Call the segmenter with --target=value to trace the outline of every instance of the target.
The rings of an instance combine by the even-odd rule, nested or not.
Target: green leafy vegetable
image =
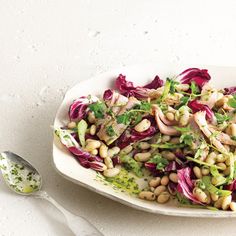
[[[147,162],[156,164],[156,169],[161,170],[163,170],[166,166],[167,164],[168,166],[169,161],[161,156],[162,155],[157,154],[155,155]]]
[[[151,103],[146,101],[141,101],[141,103],[136,105],[137,106],[134,106],[133,110],[138,110],[136,109],[146,111],[150,111],[151,107]]]
[[[236,94],[232,96],[234,97],[230,99],[229,99],[227,104],[231,107],[234,108],[236,108]]]
[[[230,119],[230,117],[229,116],[225,114],[215,113],[215,118],[216,116],[217,122],[218,124],[222,124],[223,122],[231,120]]]
[[[147,102],[141,102],[141,104],[135,106],[134,109],[129,110],[120,115],[119,114],[116,118],[118,124],[122,124],[120,123],[127,125],[131,123],[133,121],[134,123],[138,123],[142,118],[142,113],[148,113],[150,112],[151,104]]]
[[[186,156],[187,160],[189,160],[199,164],[202,165],[212,167],[210,166],[214,166],[218,169],[222,170],[222,167],[221,167],[214,165],[210,164],[206,162],[201,161],[197,159],[187,156],[187,158]]]
[[[192,205],[192,204],[189,199],[188,200],[185,196],[184,198],[184,195],[178,192],[177,192],[176,196],[177,198],[179,203],[185,205]]]
[[[180,83],[176,81],[168,78],[167,77],[166,82],[164,88],[163,94],[162,95],[159,101],[159,102],[164,100],[168,95],[169,93],[173,94],[175,91],[175,86]]]
[[[117,123],[119,124],[123,124],[128,125],[130,122],[130,117],[129,113],[123,113],[123,114],[116,117]]]
[[[112,126],[111,125],[107,127],[106,128],[106,132],[109,136],[113,137],[112,136],[116,135],[116,134]]]
[[[151,144],[152,147],[163,149],[173,149],[185,147],[185,144],[182,143],[178,144],[169,143],[166,143],[162,144]]]
[[[98,102],[94,103],[88,105],[90,106],[88,106],[91,111],[93,111],[96,118],[104,118],[104,116],[106,109],[106,105],[102,102]]]
[[[236,141],[236,136],[232,136],[231,139],[235,141]]]
[[[86,121],[82,119],[83,120],[79,120],[81,121],[77,124],[78,134],[79,139],[82,146],[83,147],[85,147],[85,134],[88,126]]]
[[[210,193],[215,194],[219,196],[227,196],[231,195],[231,191],[219,189],[213,185],[211,184],[211,180],[210,176],[203,176],[202,180],[206,187],[206,188]]]
[[[192,95],[196,95],[199,94],[200,91],[198,86],[197,85],[194,81],[192,81],[190,87]]]
[[[193,142],[193,136],[189,134],[182,134],[180,137],[180,142],[185,144],[189,146],[191,146]]]
[[[141,168],[138,162],[137,162],[131,157],[127,155],[125,155],[120,157],[121,161],[126,169],[129,170],[133,171],[136,176],[141,177],[143,176],[143,173]]]
[[[211,166],[210,169],[210,171],[213,177],[214,176],[216,179],[217,177],[218,182],[216,186],[224,184],[226,182],[226,178],[221,175],[216,167],[217,166]]]
[[[187,104],[190,99],[190,97],[188,96],[184,96],[180,98],[180,103],[177,107],[176,105],[176,109],[178,109],[182,107],[183,106],[187,105]]]

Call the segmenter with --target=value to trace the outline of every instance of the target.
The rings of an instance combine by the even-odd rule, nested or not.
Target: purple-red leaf
[[[149,91],[150,93],[151,89],[156,89],[163,86],[163,80],[161,80],[157,75],[153,80],[153,81],[148,84],[144,86],[134,86],[133,82],[127,81],[125,76],[121,74],[120,74],[116,80],[115,84],[117,89],[118,89],[121,94],[126,96],[128,97],[133,96],[140,99],[145,98],[147,98],[149,95]]]
[[[145,117],[151,121],[151,125],[149,129],[145,131],[142,132],[138,132],[133,129],[131,129],[129,133],[127,129],[127,131],[123,133],[117,141],[117,146],[121,148],[121,149],[127,146],[132,143],[145,139],[151,137],[157,132],[157,128],[155,122],[155,120],[150,116],[151,117]]]
[[[83,96],[73,102],[70,107],[69,110],[69,116],[71,120],[76,121],[77,121],[84,118],[86,115],[86,110],[88,106],[88,102],[87,104],[86,99],[87,101],[86,97]]]
[[[231,87],[227,88],[224,88],[224,95],[232,95],[236,93],[236,87]]]
[[[178,77],[180,78],[180,82],[184,84],[191,84],[191,82],[195,82],[201,89],[211,78],[208,72],[208,70],[204,69],[193,68],[189,68],[181,73]]]
[[[103,99],[105,102],[111,100],[113,95],[113,91],[111,89],[107,89],[107,91],[106,89],[103,95]]]
[[[188,107],[190,107],[191,108],[193,113],[195,113],[199,111],[206,111],[206,118],[211,121],[213,119],[214,115],[213,111],[206,105],[205,104],[201,104],[198,100],[193,100],[189,102],[188,103]]]
[[[192,191],[193,191],[194,186],[191,179],[191,169],[188,167],[181,169],[177,171],[178,178],[178,182],[177,191],[185,196],[185,197],[193,202],[197,203],[202,205],[202,203],[196,199],[193,195]]]

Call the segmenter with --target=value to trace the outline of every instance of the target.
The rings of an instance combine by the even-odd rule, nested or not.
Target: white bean
[[[197,178],[197,179],[201,179],[202,178],[202,174],[200,168],[198,166],[194,166],[193,169],[193,171],[194,173]]]
[[[152,179],[149,181],[149,186],[152,187],[156,188],[159,184],[160,186],[161,178],[160,177],[156,177]]]
[[[172,161],[176,159],[176,158],[175,154],[169,151],[162,151],[161,154],[163,157],[170,161]]]
[[[98,153],[98,151],[99,150],[95,149],[90,152],[91,154],[96,156]]]
[[[232,197],[230,194],[229,196],[223,197],[222,204],[222,208],[223,210],[227,210],[229,208],[232,198]]]
[[[156,197],[153,192],[149,191],[143,191],[139,193],[139,198],[146,200],[153,201],[154,201]]]
[[[121,150],[122,155],[123,154],[127,154],[130,153],[133,149],[132,145],[129,145],[127,146]]]
[[[88,121],[91,123],[95,123],[96,121],[96,120],[95,116],[93,112],[89,112],[88,115]]]
[[[147,142],[140,142],[138,145],[139,148],[143,150],[149,149],[151,145]]]
[[[222,154],[218,154],[216,157],[216,161],[220,163],[225,161],[225,156]]]
[[[103,171],[104,176],[109,177],[113,177],[119,174],[120,170],[121,169],[115,168],[111,168],[113,169],[108,169]]]
[[[208,199],[207,200],[207,196],[205,192],[204,192],[199,188],[195,187],[193,190],[193,196],[197,198],[197,200],[199,200],[201,202],[206,203]]]
[[[183,115],[182,113],[179,119],[179,122],[180,126],[186,126],[188,124],[190,116],[190,114],[188,110],[185,110],[183,113]]]
[[[161,185],[159,186],[154,190],[154,194],[157,196],[161,194],[162,192],[166,191],[166,186]]]
[[[210,194],[212,200],[215,202],[219,199],[219,196],[213,193]]]
[[[169,176],[169,178],[172,182],[177,183],[178,183],[178,175],[175,173],[171,173]]]
[[[212,155],[208,155],[205,161],[209,164],[211,165],[215,164],[215,157]]]
[[[151,124],[151,123],[148,119],[144,119],[133,128],[138,132],[142,132],[145,131],[150,128]]]
[[[231,207],[229,208],[233,211],[236,211],[236,203],[235,202],[231,202],[229,206]]]
[[[113,164],[112,159],[110,157],[106,156],[104,159],[104,162],[108,169],[112,169],[114,167]]]
[[[162,204],[168,202],[170,198],[170,194],[167,192],[163,192],[158,196],[157,201],[157,202]]]
[[[71,121],[71,122],[68,123],[67,127],[70,129],[76,128],[76,122]]]
[[[104,158],[108,156],[108,147],[104,144],[102,144],[99,149],[99,153],[102,158]]]
[[[151,153],[150,152],[146,152],[144,153],[139,153],[135,154],[134,158],[135,160],[140,162],[144,162],[148,161],[151,157]]]
[[[170,143],[175,144],[179,144],[180,143],[180,139],[177,137],[172,138],[170,139]]]
[[[189,90],[189,86],[190,88],[189,84],[179,84],[175,86],[176,90],[180,92],[181,91],[185,91]]]
[[[202,167],[201,170],[203,176],[205,176],[209,174],[210,172],[209,168],[207,167]]]
[[[167,112],[166,114],[166,118],[170,121],[173,121],[175,119],[175,115],[171,112]]]
[[[161,179],[161,185],[165,185],[164,186],[168,185],[169,181],[169,177],[167,176],[163,176]]]
[[[222,197],[218,198],[218,200],[214,203],[214,207],[218,208],[219,209],[222,207],[223,197]]]
[[[101,142],[96,140],[92,140],[88,142],[87,143],[87,144],[85,148],[87,151],[91,151],[100,147],[101,146]]]
[[[227,166],[223,163],[217,163],[216,165],[222,169],[222,170],[226,170]]]
[[[90,129],[90,133],[91,135],[95,135],[96,131],[96,125],[92,124],[94,125],[91,125]]]
[[[163,143],[167,142],[172,138],[168,135],[163,135],[161,139],[161,140]]]
[[[111,157],[112,157],[116,155],[120,152],[120,148],[116,146],[108,150],[108,156]]]
[[[232,136],[236,136],[236,124],[231,124],[231,132]]]

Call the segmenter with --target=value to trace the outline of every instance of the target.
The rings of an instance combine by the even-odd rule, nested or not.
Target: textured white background
[[[66,90],[73,85],[94,75],[118,66],[154,61],[158,63],[165,61],[195,64],[236,65],[236,32],[235,28],[236,16],[236,1],[189,1],[126,0],[122,1],[108,0],[92,1],[64,0],[14,0],[0,0],[0,127],[0,150],[12,150],[26,157],[36,165],[44,177],[44,189],[69,210],[90,220],[107,236],[146,235],[224,235],[235,235],[235,219],[206,219],[167,217],[140,212],[114,202],[67,181],[56,173],[51,164],[52,131],[49,126],[53,123],[53,118]],[[63,217],[49,204],[40,200],[17,196],[9,191],[0,179],[0,236],[10,236],[49,235],[68,236],[72,235],[64,224]]]

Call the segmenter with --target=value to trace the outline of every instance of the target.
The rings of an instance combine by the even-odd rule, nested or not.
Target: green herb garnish
[[[206,187],[206,188],[210,193],[215,194],[219,196],[227,196],[231,195],[231,191],[219,189],[213,185],[211,184],[211,180],[210,176],[203,176],[202,181]]]
[[[133,171],[133,172],[136,176],[141,177],[143,176],[143,173],[141,168],[138,162],[136,161],[131,157],[127,155],[125,155],[120,157],[121,161],[122,162],[124,167],[125,167],[125,169]]]
[[[90,104],[88,106],[91,111],[93,111],[96,118],[104,118],[105,110],[106,112],[106,107],[105,103],[101,102],[98,102]]]
[[[169,163],[169,161],[161,156],[160,154],[157,154],[153,156],[148,162],[148,163],[152,163],[156,164],[156,169],[159,170],[163,170]]]
[[[115,135],[116,135],[116,134],[112,126],[111,125],[107,127],[106,128],[106,133],[111,137]]]
[[[231,120],[230,119],[230,117],[229,116],[225,114],[215,113],[215,118],[216,116],[217,122],[218,124],[222,124],[223,122]]]

